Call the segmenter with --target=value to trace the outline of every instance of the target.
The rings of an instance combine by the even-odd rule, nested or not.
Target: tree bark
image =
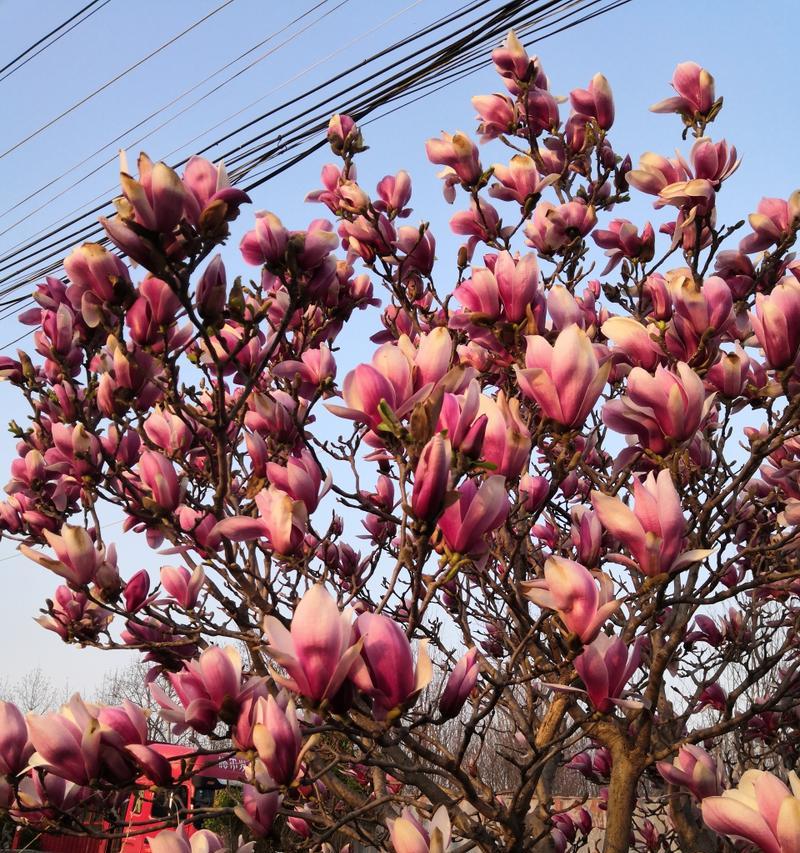
[[[607,813],[608,817],[603,848],[603,853],[628,853],[631,847],[630,842],[633,815],[636,805],[636,793],[641,770],[636,766],[623,753],[613,755],[613,763],[610,783]]]

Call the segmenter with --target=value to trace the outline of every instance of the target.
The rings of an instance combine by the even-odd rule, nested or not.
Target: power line
[[[412,65],[410,75],[398,78],[396,72],[398,67],[408,62],[410,58],[416,59],[420,55],[440,45],[445,44],[443,58],[452,62],[459,58],[459,51],[463,52],[464,46],[463,39],[459,47],[457,41],[453,43],[453,38],[463,33],[464,28],[454,34],[440,38],[418,51],[397,61],[386,69],[370,75],[366,80],[371,81],[384,72],[391,72],[390,78],[395,84],[389,86],[388,94],[395,96],[406,93],[409,85],[427,74],[435,73],[442,65],[442,61],[427,64],[425,71],[420,71],[420,64]],[[497,11],[491,20],[495,22],[495,28],[490,31],[487,30],[487,22],[482,19],[474,24],[475,28],[469,36],[473,41],[477,38],[478,43],[492,39],[510,25],[518,27],[528,19],[537,20],[551,8],[558,7],[562,9],[581,5],[579,0],[573,0],[569,3],[559,2],[552,0],[527,12],[521,19],[515,15],[523,4],[519,2],[507,3]],[[53,260],[46,268],[41,269],[19,281],[15,282],[5,290],[6,294],[20,286],[24,286],[46,271],[51,271],[58,268],[60,259],[58,255],[67,247],[61,245],[61,241],[69,239],[62,234],[55,242],[43,247],[39,244],[37,252],[31,254],[35,255],[49,249],[54,249],[51,253],[44,257],[39,257],[38,262],[46,260]],[[296,145],[309,136],[316,136],[317,144],[308,149],[304,155],[293,158],[291,162],[297,161],[324,143],[318,132],[327,120],[328,109],[326,107],[326,115],[321,115],[314,121],[309,119],[309,114],[307,109],[295,120],[301,121],[306,133],[300,133],[297,138],[291,140],[292,144]],[[262,162],[287,148],[285,137],[278,136],[276,150],[268,150],[266,154],[260,156],[252,162],[246,164],[244,168],[237,171],[237,175],[243,175]],[[223,154],[226,159],[237,152],[241,152],[229,162],[238,162],[246,158],[250,152],[245,149],[255,141],[262,140],[265,132],[250,140]],[[386,102],[387,91],[384,87],[383,96],[371,103],[357,103],[354,111],[360,116],[381,105]],[[355,69],[363,68],[367,63],[383,56],[400,46],[409,43],[412,39],[405,39],[362,62],[354,66],[345,73]],[[294,103],[318,91],[333,82],[340,80],[344,75],[340,73],[330,80],[306,93],[299,99],[295,98],[290,103]],[[311,109],[319,108],[331,103],[331,100],[347,94],[354,88],[351,86],[343,92],[339,92],[323,100],[321,104],[316,104]],[[249,122],[241,128],[220,138],[203,150],[208,150],[253,124],[255,122]],[[465,12],[474,11],[488,1],[482,0],[461,10],[461,15]],[[89,213],[66,224],[75,224],[91,214],[103,209],[105,205],[100,205]],[[267,133],[279,131],[291,121],[291,119],[272,127]],[[281,110],[284,104],[257,118],[256,122]],[[440,20],[438,24],[449,22],[460,16],[456,14]],[[268,145],[275,145],[276,139],[260,143],[259,148],[263,149]],[[420,31],[422,34],[431,32],[436,26],[432,25]],[[16,257],[15,264],[32,256],[28,255],[23,258]],[[259,182],[259,184],[276,174],[272,171],[267,177]],[[51,236],[56,236],[64,228],[51,232]],[[11,276],[23,273],[25,269],[19,269]],[[92,233],[97,234],[102,233],[99,227]],[[363,84],[365,80],[361,80],[357,85]],[[79,236],[74,232],[71,237]],[[87,235],[80,235],[85,239]],[[374,87],[367,92],[373,91]],[[584,6],[595,4],[584,4]]]
[[[127,68],[50,120],[0,154],[0,160],[30,141],[112,85],[131,72],[170,46],[200,25],[231,4],[235,0],[225,0],[221,4],[178,34]]]
[[[286,85],[298,79],[329,59],[337,55],[360,40],[371,34],[381,27],[389,23],[418,4],[422,0],[415,0],[410,5],[388,17],[383,21],[364,32],[359,36],[351,40],[322,59],[315,62],[270,90],[260,97],[242,109],[226,117],[219,122],[164,156],[164,160],[179,150],[186,148],[198,139],[217,127],[223,124],[243,111],[248,109],[278,91]],[[18,261],[28,259],[36,254],[24,255],[20,257],[19,253],[38,245],[42,239],[47,239],[59,231],[48,231],[44,228],[44,232],[40,231],[34,237],[29,239],[27,243],[23,240],[7,250],[6,254],[0,257],[0,264],[13,256]],[[101,211],[105,208],[105,203],[109,195],[115,191],[112,186],[109,190],[95,197],[89,203],[103,199],[103,203],[84,212],[81,216],[62,224],[62,229],[78,223],[82,219]],[[50,199],[40,207],[28,212],[22,219],[10,226],[2,233],[7,234],[14,226],[23,222],[30,216],[40,210],[45,206],[62,195],[72,186],[50,198]],[[323,87],[335,80],[340,79],[354,69],[360,68],[365,64],[375,59],[377,55],[371,57],[343,72],[338,73],[323,84]],[[290,99],[282,104],[273,111],[279,111],[286,107],[294,104],[298,99],[302,99],[319,90],[320,86],[315,86],[303,93],[297,98]],[[203,153],[226,139],[226,135],[200,151],[199,153]],[[188,156],[172,166],[178,168],[188,161]],[[144,140],[146,136],[128,143],[127,148]],[[15,264],[0,265],[0,272]],[[97,168],[83,178],[81,182],[97,171]],[[405,43],[401,41],[392,46],[393,49]],[[116,156],[108,161],[101,165],[107,165],[115,160]],[[489,0],[480,0],[476,5],[482,5]],[[166,122],[155,128],[153,132],[163,127]],[[309,11],[313,11],[323,4],[318,4]],[[71,212],[76,212],[82,209],[82,205]],[[48,248],[53,245],[43,247],[39,246],[40,249]],[[81,232],[73,232],[72,237]],[[341,1],[336,8],[342,7]],[[428,28],[419,32],[425,33]],[[245,129],[250,125],[246,125],[241,129]],[[322,19],[320,17],[315,23]],[[441,21],[446,19],[438,19]]]
[[[64,29],[88,10],[100,3],[100,0],[92,0],[88,4],[19,54],[0,69],[0,83],[10,76],[54,43],[107,4],[111,0],[104,0],[99,7],[95,9],[72,26]],[[59,35],[30,56],[28,55],[55,34]],[[28,57],[25,61],[20,63],[27,55]],[[62,29],[64,31],[58,34]]]
[[[58,182],[125,138],[128,134],[138,129],[154,118],[178,103],[206,83],[225,71],[250,54],[332,0],[320,0],[316,4],[281,28],[273,32],[253,46],[225,64],[168,102],[162,105],[78,162],[12,205],[0,214],[0,220]],[[113,161],[115,157],[105,161],[91,171],[50,198],[40,206],[6,228],[2,233],[6,234],[29,217]],[[274,50],[268,52],[194,101],[190,106],[195,106],[220,88],[271,54]],[[183,114],[183,110],[147,133],[149,135],[156,132]],[[125,144],[125,147],[131,147],[146,137]],[[288,43],[288,40],[281,43],[280,47]],[[294,35],[302,34],[304,28]],[[323,18],[318,18],[314,23],[318,23]]]
[[[420,4],[424,0],[414,0],[409,5],[391,15],[347,42],[342,44],[335,50],[311,64],[266,92],[254,101],[226,117],[171,151],[162,156],[165,161],[179,151],[187,149],[190,145],[210,132],[295,81],[306,75],[315,68],[321,65],[343,52]],[[28,258],[33,255],[19,257],[19,252],[35,246],[44,237],[45,239],[53,233],[47,230],[58,224],[59,219],[38,232],[32,237],[20,241],[6,250],[6,254],[0,257],[0,263],[14,257],[16,261],[4,266],[0,265],[0,271],[7,269],[16,262]],[[38,212],[107,165],[116,160],[115,156],[52,196],[45,202],[27,213],[1,233],[6,235],[15,227],[25,222],[29,217]],[[183,110],[137,139],[127,143],[125,147],[130,147],[139,144],[151,134],[156,132],[184,113],[188,108],[201,102],[209,93],[205,95]],[[88,204],[102,200],[104,204],[92,209],[88,214],[84,214],[77,220],[72,220],[68,225],[78,221],[95,212],[102,210],[108,197],[114,193],[115,187],[112,187],[89,200]],[[0,215],[1,218],[37,193],[33,193]],[[85,205],[80,205],[65,215],[69,216],[84,209]],[[314,11],[329,0],[323,0],[305,14]],[[348,1],[344,0],[330,11],[335,11]],[[177,168],[185,163],[186,157],[174,166]],[[311,26],[321,21],[323,16],[313,21]],[[287,40],[276,47],[286,45],[291,40]],[[301,16],[290,23],[299,22]],[[299,32],[303,32],[309,27],[305,27]]]
[[[510,26],[521,32],[550,30],[534,42],[625,4],[631,0],[611,0],[598,8],[603,0],[550,0],[535,7],[517,0],[503,5],[486,20],[471,21],[402,57],[342,90],[328,96],[226,152],[222,155],[230,165],[237,165],[230,173],[237,181],[277,156],[288,155],[279,166],[255,173],[256,182],[245,186],[248,190],[260,185],[325,144],[323,131],[330,113],[330,104],[335,103],[359,119],[392,102],[411,103],[407,96],[421,91],[416,100],[447,85],[446,79],[472,72],[486,63],[485,48]],[[59,270],[62,252],[76,239],[84,239],[103,233],[97,224],[88,234],[85,225],[66,235],[66,229],[105,209],[107,204],[101,204],[54,229],[36,241],[29,242],[23,249],[37,249],[22,257],[15,253],[0,260],[12,261],[0,269],[14,268],[0,282],[7,285],[0,294],[7,296],[44,274]],[[216,140],[202,150],[207,151],[238,135],[244,130],[281,110],[288,104],[297,104],[357,70],[426,34],[486,5],[489,0],[477,0],[455,13],[429,25],[408,38],[388,47],[290,101],[275,108]],[[295,154],[289,153],[309,139],[314,139],[314,144]],[[17,303],[26,297],[7,299],[0,305]],[[54,241],[44,246],[40,240],[50,238]],[[593,10],[582,18],[574,16]],[[27,259],[30,263],[18,266]]]

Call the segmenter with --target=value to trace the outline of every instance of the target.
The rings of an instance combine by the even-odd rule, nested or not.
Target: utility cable
[[[538,23],[537,31],[550,28],[583,11],[597,6],[602,0],[582,3],[578,0],[567,3],[552,0],[533,9],[521,2],[505,3],[488,21],[475,22],[473,31],[465,34],[466,27],[416,51],[414,57],[439,45],[439,49],[429,61],[407,67],[405,74],[397,74],[398,68],[408,57],[396,61],[386,70],[395,72],[393,80],[360,93],[354,111],[360,119],[378,108],[400,98],[409,103],[407,96],[417,90],[423,91],[422,96],[443,87],[434,85],[441,80],[432,76],[447,69],[454,75],[477,69],[486,62],[478,56],[487,40],[491,42],[499,32],[511,25],[526,31]],[[316,135],[323,122],[327,122],[327,115],[310,116],[307,109],[295,120],[302,123],[300,129],[264,143],[262,134],[228,152],[240,166],[231,171],[239,180],[268,159],[287,152],[289,146],[296,147],[311,136],[316,136],[315,144],[292,156],[265,174],[259,171],[257,181],[244,187],[248,190],[260,185],[325,144],[325,140]],[[16,266],[24,260],[34,257],[29,267],[53,259],[44,269],[40,268],[21,280],[12,281],[2,292],[6,296],[48,271],[59,270],[60,260],[56,256],[65,237],[63,229],[82,222],[87,216],[106,208],[105,204],[64,224],[47,235],[57,239],[43,248],[39,240],[37,251],[22,258],[17,255],[9,266]],[[564,24],[559,30],[548,32],[548,36],[625,4],[631,0],[615,0],[585,16]],[[477,65],[470,70],[462,66],[465,53],[477,57]],[[24,274],[27,270],[23,268],[10,273],[2,282]],[[547,14],[555,9],[555,13],[567,12],[554,20],[546,20]],[[68,236],[86,238],[85,226]],[[343,94],[338,92],[322,101],[322,106]],[[362,80],[344,91],[345,95],[367,81]],[[255,156],[251,146],[258,141],[261,152]],[[52,248],[54,252],[42,258],[41,253]],[[103,232],[97,226],[90,236]],[[373,80],[383,72],[378,72],[366,79]],[[18,303],[18,299],[6,300],[5,304]],[[480,2],[471,5],[472,10],[480,6]],[[274,147],[263,153],[270,143]],[[281,129],[287,122],[282,122],[277,129]]]
[[[155,117],[163,113],[208,82],[226,70],[330,1],[320,0],[314,6],[230,61],[172,99],[151,112],[145,117],[45,184],[34,190],[0,214],[1,219],[63,179],[90,161],[95,157],[121,141],[130,133],[138,129]],[[113,160],[104,162],[99,166],[70,185],[19,220],[7,227],[3,234],[7,233],[35,213],[68,191],[84,181]],[[254,66],[255,61],[222,83],[223,85]],[[148,135],[156,132],[183,113],[180,113],[150,131]],[[219,87],[206,93],[191,105],[199,104]],[[136,144],[145,136],[140,139],[126,144],[126,148]],[[259,58],[257,62],[269,55],[268,53]]]
[[[56,116],[1,153],[0,152],[0,161],[48,129],[121,79],[129,73],[142,65],[231,4],[235,0],[225,0],[221,4],[178,34],[124,70]]]
[[[59,35],[23,62],[16,65],[30,53],[79,17],[85,12],[98,4],[101,0],[92,0],[89,3],[65,21],[43,36],[13,59],[0,68],[0,82],[20,68],[76,26],[91,16],[92,12]],[[104,0],[99,9],[106,5],[111,0]]]

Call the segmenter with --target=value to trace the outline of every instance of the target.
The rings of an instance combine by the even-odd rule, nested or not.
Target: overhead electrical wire
[[[354,66],[354,68],[364,67],[363,66],[367,62],[371,61],[377,57],[385,55],[389,52],[397,47],[399,45],[394,45],[371,58],[370,58],[363,63],[361,63],[357,66]],[[206,148],[202,151],[206,151],[212,147],[219,144],[226,139],[229,138],[237,132],[231,134],[227,134],[214,142],[210,146],[206,146]],[[258,117],[255,121],[261,120],[266,117],[280,110],[284,105],[280,105],[262,116]],[[470,11],[484,4],[483,2],[479,2],[467,8],[467,11]],[[40,243],[39,250],[51,248],[56,248],[58,244],[49,244],[48,246],[42,247]],[[308,130],[310,124],[307,119],[308,119],[308,112],[304,113],[305,126]],[[337,93],[326,100],[323,104],[329,103],[333,97],[335,98],[342,94],[341,92]],[[251,140],[245,143],[244,143],[233,150],[235,152],[240,150],[248,144],[248,142],[253,142]],[[271,128],[267,133],[271,131],[273,132],[281,127],[287,123],[283,122],[275,128]],[[89,213],[93,213],[97,212],[105,206],[101,205],[97,208],[95,208]],[[545,8],[551,6],[560,4],[554,3],[543,4]],[[501,27],[508,26],[508,21],[503,19]],[[422,33],[429,32],[433,27],[428,27],[421,31]],[[516,3],[514,4],[506,4],[506,7],[516,7],[520,4]],[[22,258],[17,257],[17,261],[29,258],[31,256],[25,256]],[[223,156],[227,158],[234,152],[227,152]],[[451,16],[445,19],[445,21],[453,20],[452,19],[457,16]],[[80,217],[76,220],[74,220],[70,223],[67,223],[67,225],[80,221]],[[257,140],[263,137],[265,135],[262,133],[258,137],[254,138]],[[406,85],[406,81],[401,81],[401,88]],[[338,74],[335,80],[341,79],[342,74]],[[323,86],[310,91],[319,91],[320,88],[324,88],[325,83]],[[407,44],[409,40],[404,40],[405,41],[398,44]],[[245,128],[251,125],[254,122],[251,122],[244,126]],[[576,4],[574,2],[570,4],[565,4],[568,6]],[[306,96],[312,92],[304,94],[301,98]],[[314,133],[317,131],[313,129],[309,132]],[[299,99],[293,99],[293,102],[295,102]],[[564,6],[564,4],[562,3],[559,5]],[[78,235],[72,234],[73,237]],[[484,34],[486,29],[483,29]],[[501,11],[501,17],[502,15],[502,9]],[[329,84],[332,81],[328,81]],[[540,9],[543,7],[539,7]],[[314,127],[312,124],[312,128]]]
[[[360,122],[361,126],[366,126],[430,95],[443,89],[481,69],[485,62],[479,58],[470,65],[466,65],[459,59],[455,67],[444,77],[421,81],[418,85],[408,87],[406,92],[414,95],[380,114]],[[313,130],[296,137],[292,142],[299,142],[309,137],[318,139],[315,143],[291,161],[296,162],[301,160],[326,143],[326,139],[319,140],[320,131],[327,125],[328,114],[324,113],[316,124],[312,124]],[[599,15],[629,3],[632,0],[611,0],[601,9],[574,21],[569,22],[556,30],[548,32],[548,36],[568,29]],[[265,172],[255,173],[260,179],[243,187],[248,192],[276,176],[287,168],[283,163]],[[540,39],[531,39],[524,41],[526,47],[536,43]],[[351,112],[355,117],[358,113],[358,106],[353,104]],[[592,0],[591,5],[602,2],[602,0]],[[236,170],[231,170],[232,175],[238,174]],[[420,89],[422,93],[416,94]]]
[[[167,159],[179,151],[185,150],[194,142],[216,128],[260,101],[279,91],[286,86],[353,46],[357,43],[393,21],[413,8],[421,4],[424,0],[414,0],[409,5],[394,13],[347,42],[341,45],[335,50],[306,67],[302,70],[269,90],[258,99],[235,113],[227,117],[171,151],[163,155],[163,159]],[[117,160],[116,155],[102,163],[91,171],[57,193],[39,206],[27,212],[24,216],[8,227],[1,234],[7,234],[16,226],[25,222],[27,218],[42,210],[55,200],[82,183],[101,169]],[[150,134],[158,131],[176,119],[192,107],[203,101],[209,94],[218,90],[224,84],[220,84],[209,92],[154,128],[143,136],[128,142],[125,147],[129,148],[137,145],[147,138]],[[306,31],[309,27],[314,25],[346,4],[350,0],[341,0],[337,5],[283,42],[278,45],[271,51],[259,57],[258,61],[288,43],[292,39]],[[90,200],[89,204],[101,199],[105,201],[114,191],[114,186]],[[0,213],[0,220],[6,214],[34,196],[37,193],[32,193],[4,213]],[[11,247],[7,252],[16,252],[25,241]],[[317,8],[330,0],[323,0],[313,8]],[[187,159],[183,159],[177,166],[183,165]],[[243,69],[235,75],[249,69],[254,63],[246,69]],[[301,18],[297,18],[292,23],[298,22]],[[54,179],[47,187],[59,179]],[[232,77],[223,82],[231,81]],[[86,158],[83,163],[91,158]],[[0,272],[4,267],[0,266]]]
[[[65,170],[0,213],[0,220],[90,161],[96,156],[122,141],[130,133],[138,129],[176,104],[256,50],[332,0],[319,0],[315,5],[257,43],[166,103],[162,105],[72,166]],[[275,51],[271,50],[259,57],[214,88],[206,92],[189,106],[195,106],[221,87],[252,68]],[[114,157],[105,161],[51,198],[41,205],[45,206],[82,182],[113,161]],[[29,212],[21,219],[7,227],[2,233],[7,233],[22,222],[29,216],[39,211],[41,207]],[[148,135],[158,131],[186,111],[183,110],[171,118],[149,131]],[[126,143],[124,147],[130,147],[145,137]],[[294,34],[296,36],[304,32],[305,28]],[[314,20],[314,25],[326,16]],[[342,0],[336,8],[340,7],[346,0]],[[289,42],[283,41],[279,47]]]
[[[235,0],[226,0],[194,23],[134,63],[51,119],[4,151],[0,152],[0,161],[4,158],[38,136],[43,132],[111,86],[125,76],[142,65],[231,4]]]
[[[113,187],[105,193],[91,200],[89,204],[100,198],[104,199],[103,203],[86,211],[80,216],[61,224],[60,228],[54,230],[37,233],[33,238],[28,238],[28,242],[23,241],[10,248],[6,254],[0,257],[0,271],[7,269],[8,265],[3,266],[2,262],[13,256],[18,260],[28,259],[30,255],[19,257],[19,252],[24,251],[37,245],[40,240],[47,239],[59,231],[78,223],[82,219],[92,215],[104,209],[107,202],[107,196],[115,191]],[[285,108],[291,106],[317,92],[322,88],[339,79],[354,70],[359,69],[383,55],[408,42],[401,40],[383,51],[370,57],[342,72],[339,72],[321,85],[314,86],[299,95],[284,102],[264,116],[268,116]],[[262,100],[289,83],[299,78],[321,63],[317,61],[291,77],[265,95],[250,104],[246,109]],[[457,15],[452,14],[439,19],[432,24],[412,35],[409,39],[416,38],[421,34],[425,34],[443,23],[448,23],[453,21]],[[232,134],[226,134],[197,152],[202,154],[229,138]],[[490,2],[490,0],[479,0],[465,6],[462,10],[471,11],[480,6]],[[182,147],[186,147],[205,134],[208,130],[185,143]],[[395,19],[399,12],[384,20],[380,26]],[[173,166],[177,169],[187,161],[188,157],[184,158]],[[211,129],[228,121],[230,116],[215,124]],[[377,28],[372,27],[361,36],[367,36]],[[251,122],[233,132],[235,133],[248,128]],[[400,11],[401,13],[413,7],[416,2]],[[341,51],[334,51],[330,57]],[[347,44],[355,43],[355,39]],[[135,141],[128,144],[134,146]],[[39,248],[49,248],[49,246]]]
[[[330,112],[328,105],[335,102],[359,119],[399,99],[402,103],[384,114],[392,112],[406,104],[424,97],[485,64],[482,52],[511,26],[522,32],[549,30],[557,24],[563,25],[531,41],[536,41],[626,4],[627,0],[581,0],[552,0],[535,5],[517,0],[502,5],[487,18],[468,22],[454,32],[443,35],[351,85],[326,97],[299,113],[238,144],[222,154],[238,182],[268,161],[283,154],[288,155],[277,168],[274,164],[252,176],[257,179],[242,188],[250,190],[270,179],[324,144],[323,130]],[[60,269],[60,254],[75,241],[100,234],[103,230],[95,225],[90,231],[85,224],[66,235],[64,231],[106,208],[106,203],[87,211],[25,246],[24,250],[37,248],[27,255],[1,258],[0,272],[15,266],[0,282],[5,286],[0,295],[7,297],[0,305],[15,305],[29,296],[11,296],[15,291],[39,277]],[[490,0],[477,0],[450,15],[385,49],[286,103],[274,108],[206,146],[200,151],[207,152],[281,111],[288,103],[295,104],[319,92],[353,71],[359,69],[487,4]],[[315,140],[311,145],[295,154],[289,152],[309,139]],[[570,21],[566,20],[588,10],[594,11]],[[56,239],[42,246],[42,240]],[[22,261],[31,262],[20,267]]]
[[[539,12],[544,8],[555,6],[559,6],[563,9],[564,8],[576,7],[585,8],[596,5],[601,0],[595,0],[591,3],[585,3],[581,4],[578,0],[574,0],[570,3],[549,3],[539,7]],[[35,274],[29,278],[34,278],[46,272],[50,272],[59,268],[59,259],[55,256],[53,262],[43,269],[37,270],[36,274]],[[324,139],[322,142],[318,141],[310,148],[295,157],[293,157],[289,160],[287,165],[298,161],[312,151],[324,144]],[[269,151],[267,155],[258,158],[257,163],[286,149],[286,143],[285,136],[275,150]],[[494,18],[499,21],[501,28],[509,25],[509,20],[501,14],[499,18]],[[610,3],[605,7],[605,11],[623,4],[624,2],[628,2],[628,0],[623,0],[623,2],[618,2]],[[255,184],[250,186],[256,186],[273,176],[277,172],[272,170],[264,179],[260,180]],[[525,21],[514,20],[513,17],[510,22],[512,26],[518,26]],[[520,4],[506,4],[506,7],[511,9],[515,8]],[[486,31],[485,26],[485,22],[482,22],[482,32],[485,37]],[[64,248],[63,246],[59,246],[54,253],[54,256],[57,255],[59,250]],[[314,131],[309,131],[304,134],[301,134],[301,138],[310,134]],[[95,234],[100,233],[101,229],[97,228],[94,232]],[[421,74],[417,73],[413,78],[419,78]],[[310,124],[314,125],[306,120],[306,128]],[[17,283],[20,284],[29,283],[26,281]],[[51,246],[58,245],[58,240],[56,244],[51,244]],[[457,50],[454,56],[458,56]],[[424,75],[421,76],[424,82]],[[293,140],[295,143],[300,140]],[[374,108],[374,103],[370,108]],[[304,118],[308,118],[307,113]],[[574,12],[570,12],[569,14],[574,14]],[[562,16],[561,20],[566,16]],[[572,25],[576,25],[574,21]],[[279,169],[276,171],[280,171],[283,169]],[[102,204],[99,209],[102,209]],[[324,116],[325,120],[328,118]],[[79,217],[77,221],[81,220]],[[19,269],[17,273],[21,272]],[[14,302],[19,301],[15,299]],[[604,10],[600,10],[601,13]],[[316,138],[319,140],[319,136]],[[472,34],[474,37],[475,33]]]
[[[109,3],[111,0],[92,0],[88,4],[38,40],[0,68],[0,83],[9,77],[45,50]],[[84,18],[79,17],[88,11]],[[52,36],[56,36],[49,41]]]

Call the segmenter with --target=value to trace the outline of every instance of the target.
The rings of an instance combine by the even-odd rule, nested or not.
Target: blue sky
[[[616,99],[615,149],[634,158],[651,149],[669,156],[676,146],[685,151],[678,118],[650,114],[647,106],[671,93],[668,84],[675,64],[692,58],[711,70],[726,104],[710,135],[735,144],[744,160],[739,172],[727,183],[720,200],[720,220],[729,223],[746,216],[763,195],[786,196],[800,184],[796,145],[800,126],[795,89],[795,41],[800,23],[800,4],[786,0],[757,5],[741,0],[722,2],[632,0],[627,6],[542,42],[537,49],[555,92],[564,95],[600,70],[609,78]],[[117,163],[104,164],[123,143],[132,159],[142,147],[155,159],[177,160],[212,137],[201,133],[220,122],[216,135],[461,5],[450,0],[351,0],[330,14],[290,40],[235,81],[137,144],[136,138],[172,116],[220,80],[216,77],[188,98],[94,157],[70,176],[0,219],[0,254],[115,186]],[[314,4],[236,0],[206,23],[29,142],[0,159],[0,214],[238,55]],[[94,16],[0,85],[4,119],[0,150],[7,149],[215,7],[221,0],[140,0],[135,5],[113,0]],[[413,218],[431,221],[437,238],[438,275],[445,288],[454,274],[453,256],[459,241],[450,235],[446,223],[453,210],[443,202],[433,166],[424,157],[424,141],[442,130],[474,130],[470,96],[500,89],[487,57],[487,66],[430,97],[363,127],[370,149],[358,164],[360,181],[370,190],[383,175],[404,167],[414,179]],[[31,620],[57,580],[15,553],[15,543],[0,541],[0,638],[8,651],[0,665],[0,683],[40,664],[56,681],[91,693],[105,670],[120,665],[120,655],[82,652],[66,646]],[[78,0],[0,1],[0,65],[80,8]],[[319,168],[329,158],[321,152],[254,192],[254,209],[273,209],[289,227],[302,227],[323,209],[303,204],[304,193],[318,185]],[[366,337],[375,329],[375,315],[366,315],[341,339],[352,362],[370,358]],[[126,547],[120,564],[124,577],[145,566],[155,574],[164,560],[141,546]],[[621,214],[636,221],[665,221],[641,196]],[[12,387],[0,385],[0,405],[6,418],[25,418]],[[0,346],[20,334],[14,319],[0,320]],[[0,434],[0,464],[5,470],[13,455],[12,437]],[[231,241],[234,247],[250,221],[246,210]],[[284,34],[254,53],[250,60],[279,44]],[[502,149],[484,154],[485,164],[502,158]],[[262,102],[233,118],[228,117],[259,98]],[[78,186],[52,198],[77,179]],[[225,254],[236,269],[235,250]]]

